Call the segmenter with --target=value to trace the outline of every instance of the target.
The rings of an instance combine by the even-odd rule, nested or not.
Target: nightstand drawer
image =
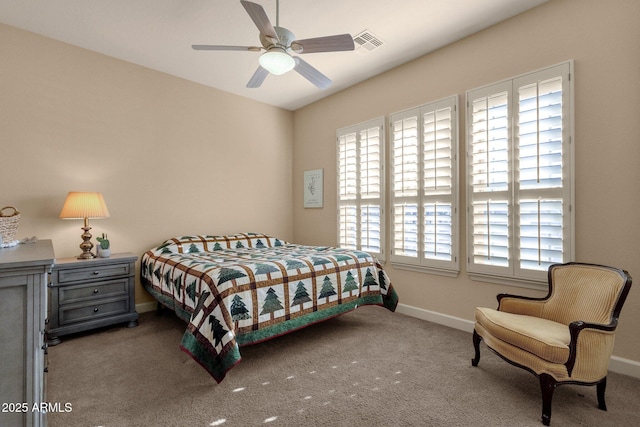
[[[123,313],[127,313],[129,310],[129,302],[127,298],[125,298],[114,300],[110,300],[94,304],[63,307],[59,308],[59,322],[60,326],[66,325],[77,322],[86,322],[95,319],[99,319],[103,317],[112,316]]]
[[[58,289],[58,304],[63,305],[88,300],[96,301],[98,299],[116,296],[127,296],[129,280],[127,277],[120,279],[112,279],[108,281],[100,282],[96,282],[89,284],[75,285],[60,287]]]
[[[54,273],[57,274],[57,283],[67,283],[77,281],[95,280],[97,279],[121,276],[130,276],[130,264],[126,263],[119,263],[117,264],[103,265],[78,268],[60,269],[58,270],[54,269]]]

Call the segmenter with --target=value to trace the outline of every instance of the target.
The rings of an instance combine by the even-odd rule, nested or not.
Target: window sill
[[[487,283],[505,285],[515,287],[537,290],[541,290],[545,291],[548,290],[548,284],[547,280],[526,279],[511,277],[499,276],[481,273],[468,272],[468,276],[474,281],[484,282]]]
[[[416,265],[395,262],[391,262],[391,264],[395,269],[402,270],[411,271],[421,273],[425,273],[443,276],[448,277],[456,277],[460,274],[458,270],[453,270]]]

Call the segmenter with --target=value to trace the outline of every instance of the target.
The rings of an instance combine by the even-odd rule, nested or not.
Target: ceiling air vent
[[[367,54],[376,49],[382,46],[384,43],[380,38],[376,36],[368,30],[366,30],[354,36],[355,51],[360,54],[363,55]]]

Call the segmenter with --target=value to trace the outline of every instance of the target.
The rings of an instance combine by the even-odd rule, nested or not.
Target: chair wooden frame
[[[618,293],[608,324],[593,323],[577,319],[568,325],[571,339],[569,346],[569,357],[565,363],[567,378],[557,379],[545,372],[539,374],[530,367],[513,361],[488,345],[486,346],[504,360],[513,365],[526,370],[539,378],[542,397],[542,424],[550,425],[552,398],[556,387],[563,384],[574,384],[591,386],[596,385],[597,393],[598,408],[606,411],[605,393],[607,380],[606,374],[601,378],[594,381],[584,381],[571,377],[576,363],[578,343],[581,332],[586,330],[615,331],[617,327],[620,313],[631,287],[632,279],[628,272],[620,269],[594,264],[571,262],[572,263],[550,265],[548,272],[548,280],[549,290],[547,296],[540,298],[536,298],[507,294],[497,294],[499,312],[504,298],[513,298],[524,301],[533,301],[544,302],[549,300],[553,294],[553,284],[552,275],[554,269],[573,266],[585,266],[611,270],[621,275],[625,282]],[[483,339],[474,328],[473,337],[473,343],[476,354],[472,360],[472,366],[476,367],[480,359],[480,343]]]

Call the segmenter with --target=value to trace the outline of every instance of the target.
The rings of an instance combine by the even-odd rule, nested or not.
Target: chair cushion
[[[541,318],[498,311],[491,308],[477,307],[475,313],[476,322],[480,324],[486,332],[491,334],[494,338],[499,339],[533,354],[552,363],[564,363],[568,360],[569,354],[570,333],[567,325]]]

